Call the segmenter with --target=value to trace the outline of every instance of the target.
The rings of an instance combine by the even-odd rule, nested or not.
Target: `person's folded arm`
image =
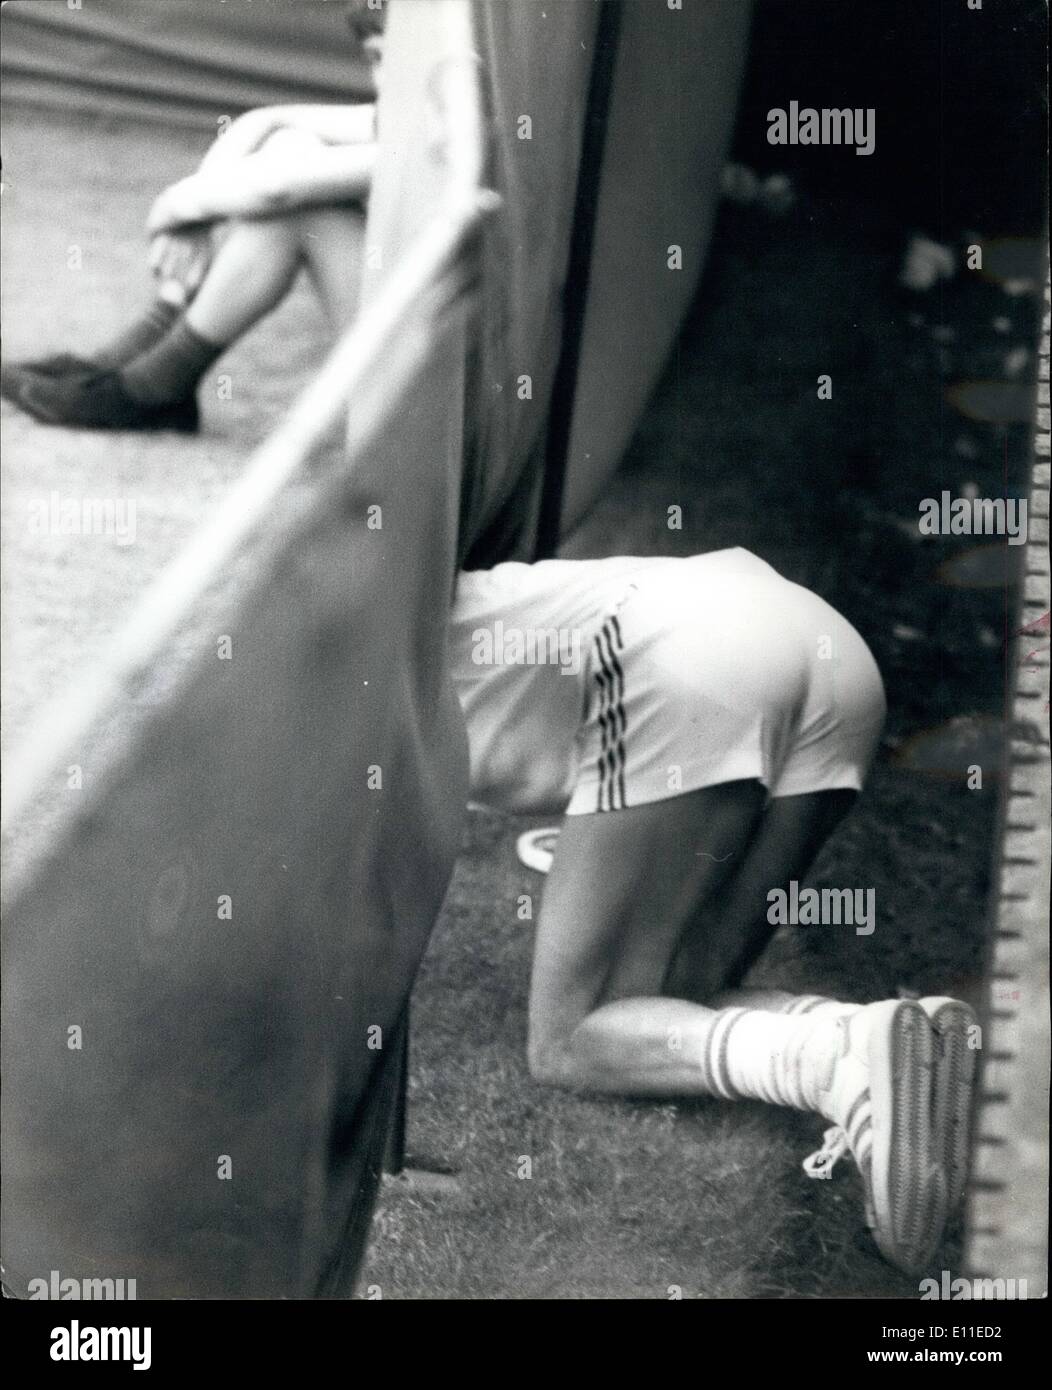
[[[337,105],[301,104],[267,108],[271,112],[276,113],[278,127],[302,131],[314,135],[328,144],[356,144],[373,142],[376,137],[376,108],[374,103]]]
[[[318,142],[291,161],[286,154],[262,150],[219,170],[202,170],[168,187],[153,204],[146,224],[149,234],[235,217],[265,217],[304,207],[365,199],[368,193],[377,152],[375,144],[324,145]]]
[[[213,143],[201,162],[198,171],[208,173],[230,166],[248,155],[257,152],[276,131],[283,129],[297,130],[314,135],[325,143],[337,145],[371,143],[375,138],[375,106],[371,104],[319,105],[294,104],[260,108],[250,111],[235,119]]]

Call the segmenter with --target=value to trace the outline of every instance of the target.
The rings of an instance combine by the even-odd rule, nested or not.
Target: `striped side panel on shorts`
[[[599,688],[599,702],[598,721],[601,733],[601,750],[599,762],[598,812],[627,807],[625,785],[625,743],[627,720],[624,705],[625,678],[620,656],[624,646],[619,621],[613,614],[603,624],[595,639],[597,666],[595,678]]]

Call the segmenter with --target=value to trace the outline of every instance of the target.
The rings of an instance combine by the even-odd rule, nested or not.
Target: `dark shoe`
[[[11,366],[0,371],[0,394],[43,423],[91,429],[159,431],[172,430],[184,433],[196,433],[199,428],[199,414],[196,398],[193,394],[177,402],[156,406],[142,404],[127,393],[117,372],[97,369],[74,376],[57,377],[43,375],[20,366]]]

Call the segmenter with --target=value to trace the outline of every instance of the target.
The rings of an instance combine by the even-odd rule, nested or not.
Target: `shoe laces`
[[[840,1125],[833,1125],[824,1132],[822,1146],[803,1160],[802,1167],[808,1178],[821,1180],[830,1178],[837,1162],[848,1152],[849,1146],[847,1133]]]

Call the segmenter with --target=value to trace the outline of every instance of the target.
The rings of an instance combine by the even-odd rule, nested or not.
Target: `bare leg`
[[[535,949],[530,1002],[529,1058],[532,1072],[540,1081],[625,1094],[703,1094],[707,1087],[694,1059],[713,1012],[691,1002],[659,998],[668,967],[684,926],[699,905],[716,895],[744,853],[762,812],[765,793],[759,782],[741,781],[703,789],[665,801],[608,813],[566,818],[545,892]]]
[[[352,322],[358,312],[365,250],[365,219],[363,214],[350,207],[318,209],[300,214],[298,231],[301,249],[315,287],[333,330],[338,332]]]
[[[301,253],[297,226],[294,217],[233,222],[225,239],[217,251],[206,276],[186,314],[186,321],[195,332],[210,343],[230,345],[280,303],[290,288],[301,264]]]
[[[767,891],[806,871],[822,843],[856,797],[853,792],[823,792],[765,803],[761,784],[738,781],[619,812],[568,818],[563,828],[544,899],[535,952],[530,1011],[530,1063],[537,1079],[623,1094],[711,1094],[711,1080],[700,1066],[716,1013],[699,1003],[738,979],[772,933],[766,918]],[[728,995],[718,1007],[738,1001]],[[663,992],[686,996],[660,999]]]
[[[192,329],[210,342],[231,344],[282,302],[302,265],[308,265],[330,322],[338,329],[351,321],[357,309],[365,223],[352,209],[325,209],[273,218],[234,222],[185,316]]]
[[[187,313],[187,322],[202,338],[215,343],[231,344],[282,301],[301,266],[308,267],[325,311],[335,331],[349,324],[357,311],[364,247],[364,216],[355,206],[310,208],[269,218],[234,221]],[[284,156],[291,164],[308,156],[319,146],[316,138],[302,132],[281,129],[267,141],[268,153]]]
[[[667,992],[680,997],[709,1002],[718,990],[738,984],[762,952],[776,929],[767,922],[768,892],[804,878],[822,846],[858,797],[851,790],[835,790],[770,800],[749,849],[717,899],[701,906],[684,934],[666,982]]]

